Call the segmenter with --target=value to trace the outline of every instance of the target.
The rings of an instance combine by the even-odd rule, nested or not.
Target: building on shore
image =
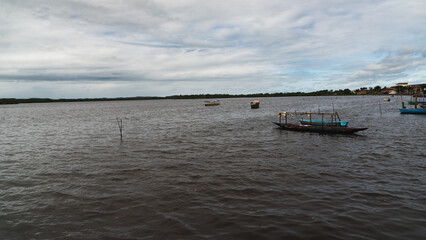
[[[387,94],[411,94],[416,92],[419,93],[425,93],[426,95],[426,85],[425,83],[419,84],[398,83],[396,85],[391,87],[388,89],[386,89]]]

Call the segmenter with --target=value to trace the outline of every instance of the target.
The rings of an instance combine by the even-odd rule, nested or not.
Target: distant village
[[[422,93],[426,94],[426,84],[411,84],[411,85],[407,83],[399,83],[394,86],[390,87],[385,87],[383,88],[379,86],[377,86],[373,88],[371,87],[367,89],[366,87],[357,89],[353,91],[354,94],[361,95],[383,94],[385,95],[406,94]]]

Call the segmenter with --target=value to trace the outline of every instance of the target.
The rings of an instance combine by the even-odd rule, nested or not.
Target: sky
[[[82,0],[0,0],[0,98],[77,98],[155,96],[216,93],[235,94],[266,93],[349,89],[353,90],[361,87],[390,86],[400,82],[414,83],[426,83],[426,1],[422,0],[259,0]]]

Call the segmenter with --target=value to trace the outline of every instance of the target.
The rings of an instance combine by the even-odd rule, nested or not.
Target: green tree
[[[376,93],[380,92],[382,89],[380,86],[375,86],[377,87],[374,87],[373,91]]]
[[[352,95],[352,91],[349,89],[344,89],[343,92],[344,95]]]

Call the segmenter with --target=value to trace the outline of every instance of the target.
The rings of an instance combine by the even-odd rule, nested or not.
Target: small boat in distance
[[[251,101],[250,104],[251,108],[259,108],[260,102],[261,101],[256,100],[255,101]]]
[[[324,113],[302,112],[278,112],[279,122],[272,122],[277,125],[284,130],[297,131],[315,132],[322,133],[328,133],[335,134],[333,133],[344,134],[350,134],[368,129],[369,128],[361,128],[347,127],[348,122],[344,121],[340,121],[337,112],[331,113]],[[301,120],[301,124],[296,124],[288,123],[288,117],[291,116],[304,116],[304,114],[308,116],[310,120],[298,119]],[[312,121],[312,115],[321,115],[321,121]],[[330,116],[332,121],[324,121],[324,116]],[[284,122],[281,120],[284,115]],[[339,121],[336,121],[338,117]]]
[[[215,106],[220,105],[220,104],[219,100],[209,100],[211,101],[206,100],[205,102],[205,106]]]
[[[388,101],[389,103],[390,99],[391,98],[385,98],[384,101]]]

